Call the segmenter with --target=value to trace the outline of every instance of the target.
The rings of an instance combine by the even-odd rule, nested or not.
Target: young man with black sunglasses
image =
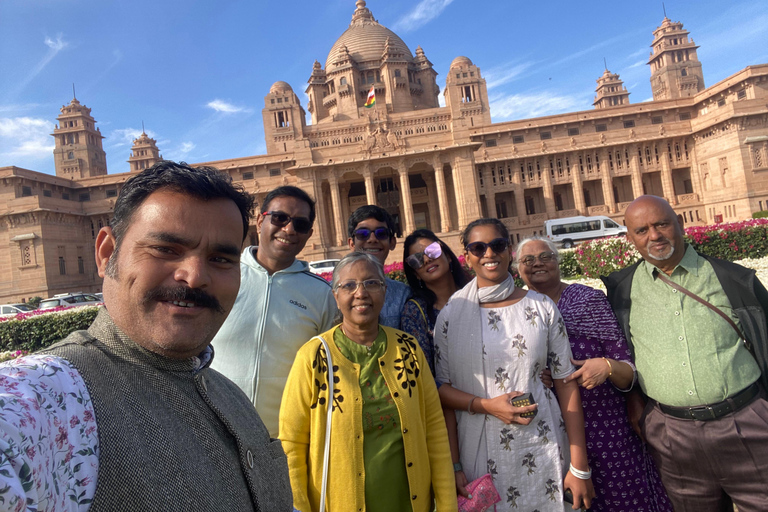
[[[278,415],[284,386],[298,349],[311,338],[332,328],[337,309],[330,286],[324,279],[309,272],[307,263],[296,259],[312,234],[315,217],[315,203],[306,192],[296,187],[284,186],[268,192],[255,223],[259,233],[259,245],[247,247],[242,254],[240,262],[241,276],[241,287],[231,314],[213,340],[216,357],[214,367],[235,382],[249,397],[262,418],[272,437],[278,437]]]
[[[351,250],[370,254],[384,264],[391,250],[395,248],[396,244],[394,220],[386,210],[376,205],[366,205],[355,210],[350,217],[348,223],[348,245]],[[381,324],[400,330],[401,313],[404,306],[411,295],[410,287],[404,283],[387,278],[386,280],[387,288],[384,305],[379,318]]]

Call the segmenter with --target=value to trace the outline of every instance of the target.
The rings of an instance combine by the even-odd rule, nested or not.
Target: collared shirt
[[[401,329],[401,317],[403,308],[408,300],[411,296],[411,290],[409,286],[399,281],[386,278],[387,289],[385,296],[385,302],[379,317],[379,324],[397,329]]]
[[[657,278],[658,268],[643,260],[634,275],[631,290],[630,330],[634,349],[639,383],[646,394],[661,403],[674,406],[697,406],[719,402],[741,391],[759,378],[760,371],[755,361],[731,326],[712,310],[673,288]],[[681,261],[668,278],[709,302],[729,316],[738,324],[738,320],[710,264],[689,245]]]

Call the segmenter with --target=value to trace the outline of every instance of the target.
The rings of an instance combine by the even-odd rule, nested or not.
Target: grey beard
[[[648,256],[656,261],[663,261],[667,260],[673,256],[675,249],[674,245],[670,240],[669,245],[669,250],[668,254],[661,256],[657,257],[652,255],[650,249],[648,251]]]

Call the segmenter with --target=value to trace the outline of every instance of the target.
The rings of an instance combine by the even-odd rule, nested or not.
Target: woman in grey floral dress
[[[511,251],[507,229],[498,219],[481,219],[468,225],[461,237],[468,263],[475,270],[477,277],[453,296],[438,317],[435,333],[437,379],[443,383],[439,390],[443,405],[456,410],[461,470],[469,481],[489,472],[502,499],[496,510],[531,510],[561,512],[570,506],[564,503],[564,490],[571,490],[575,507],[589,507],[594,494],[587,461],[583,414],[578,387],[574,381],[565,384],[563,379],[575,371],[565,327],[555,304],[545,295],[515,288],[509,270]],[[546,365],[551,368],[559,400],[542,384],[538,374]],[[509,400],[529,391],[537,405],[514,407]]]

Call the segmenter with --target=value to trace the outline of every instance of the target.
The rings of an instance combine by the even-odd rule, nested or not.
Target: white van
[[[598,238],[626,235],[627,231],[626,226],[621,226],[607,216],[575,216],[565,218],[549,220],[545,221],[545,228],[547,238],[556,243],[561,243],[563,248],[572,248],[576,243]]]

